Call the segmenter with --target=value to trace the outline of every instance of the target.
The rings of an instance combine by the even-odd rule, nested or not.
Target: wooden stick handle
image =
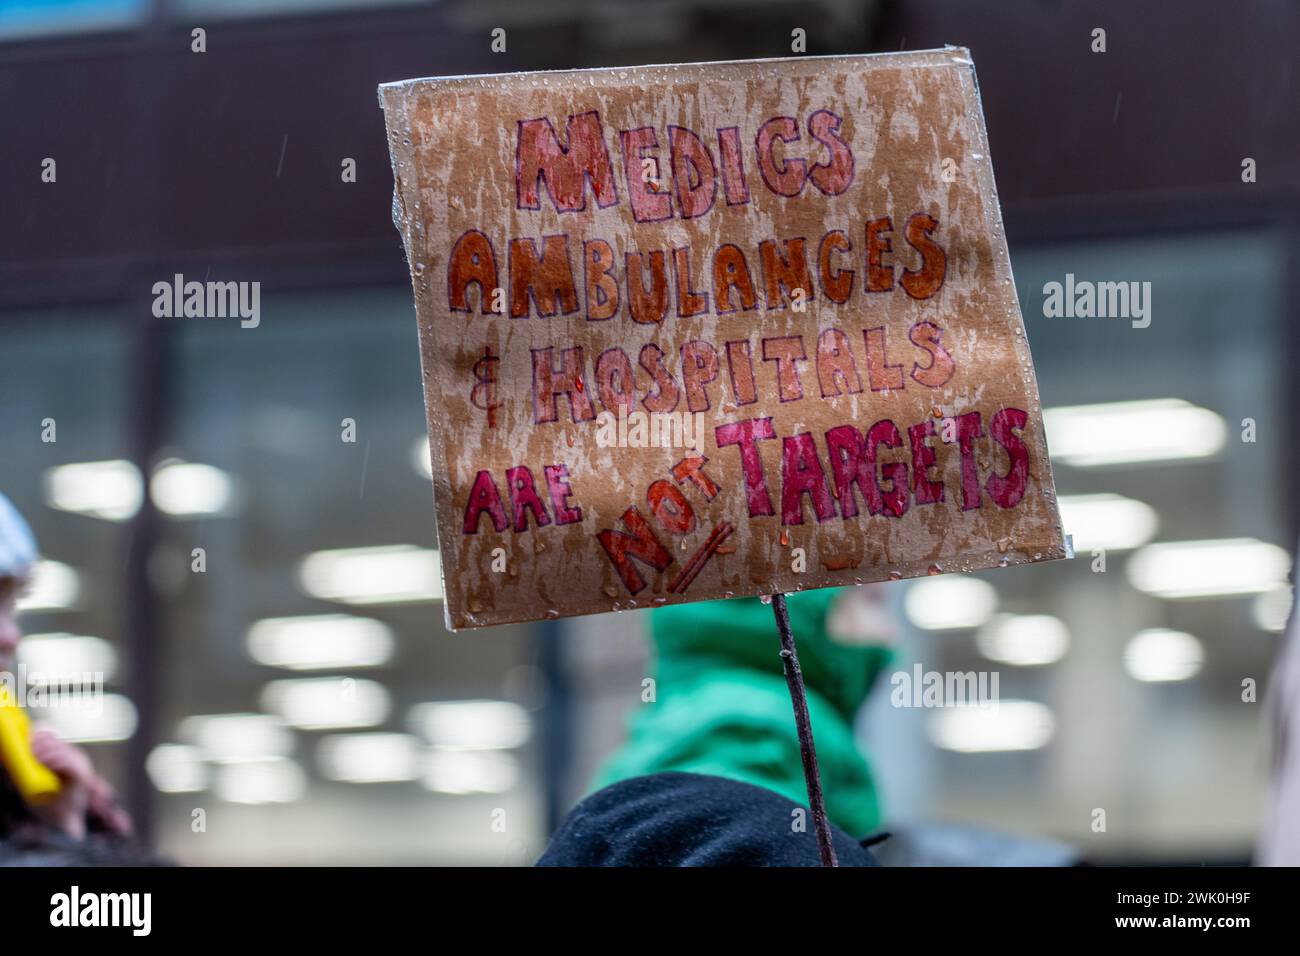
[[[829,823],[827,818],[807,704],[805,688],[795,646],[785,595],[778,593],[773,596],[772,604],[782,645],[781,654],[786,679],[793,705],[807,791],[818,843],[822,866],[838,867],[832,843]]]

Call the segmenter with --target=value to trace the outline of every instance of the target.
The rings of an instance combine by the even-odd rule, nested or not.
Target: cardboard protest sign
[[[396,183],[395,217],[405,243],[415,289],[448,623],[456,628],[1017,564],[1065,556],[1034,372],[1010,270],[972,61],[966,50],[414,80],[381,86]]]

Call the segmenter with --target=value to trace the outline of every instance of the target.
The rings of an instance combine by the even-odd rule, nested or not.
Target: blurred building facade
[[[376,85],[404,77],[789,55],[792,30],[805,30],[809,55],[968,45],[976,61],[1021,303],[1035,357],[1068,532],[1075,533],[1076,561],[974,576],[979,597],[959,620],[925,616],[948,578],[897,586],[896,610],[908,624],[898,667],[1000,671],[1004,714],[997,723],[954,726],[949,715],[891,707],[885,686],[861,719],[893,820],[953,819],[1067,839],[1100,861],[1245,860],[1259,819],[1268,752],[1262,704],[1289,596],[1276,556],[1296,542],[1295,366],[1300,355],[1300,89],[1293,74],[1300,8],[1262,0],[1232,9],[1198,0],[1163,15],[1123,3],[1008,2],[992,10],[952,0],[801,3],[717,0],[612,3],[137,0],[37,1],[0,9],[0,92],[7,145],[0,155],[0,405],[0,486],[32,520],[47,560],[25,618],[35,647],[112,661],[105,714],[67,730],[94,750],[160,847],[183,862],[529,863],[612,745],[648,671],[638,614],[449,635],[430,584],[437,561],[413,309],[402,250],[389,216],[392,185]],[[152,286],[174,277],[261,282],[261,326],[154,319]],[[1043,288],[1066,279],[1151,282],[1153,324],[1046,318]],[[1144,439],[1117,451],[1102,440],[1107,414],[1132,424]],[[495,28],[506,30],[505,52],[490,49]]]

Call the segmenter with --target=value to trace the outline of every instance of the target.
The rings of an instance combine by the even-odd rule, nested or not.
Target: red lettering
[[[487,513],[496,531],[501,533],[507,529],[509,522],[498,489],[490,472],[482,469],[477,473],[467,502],[463,526],[463,534],[477,534],[480,515]]]
[[[512,318],[527,317],[529,313],[529,300],[531,296],[540,316],[553,317],[559,311],[566,316],[578,310],[577,293],[568,254],[567,237],[562,235],[543,236],[543,252],[539,258],[534,240],[530,238],[512,239],[509,245],[510,314]]]
[[[568,397],[573,422],[588,421],[595,417],[593,405],[581,381],[584,370],[583,351],[581,346],[561,350],[561,367],[557,369],[553,363],[553,347],[532,350],[534,424],[540,424],[558,421],[556,396],[562,393]]]
[[[657,155],[649,158],[644,151],[657,149],[659,144],[656,132],[652,127],[644,127],[632,130],[625,130],[620,133],[624,170],[634,217],[637,222],[655,222],[672,218],[672,207],[670,194],[665,188],[661,193],[655,187],[660,176],[660,167]],[[643,160],[653,157],[655,168],[655,179],[649,182],[642,174]]]
[[[646,563],[660,573],[673,562],[672,555],[663,547],[646,521],[635,507],[630,507],[622,516],[621,521],[631,534],[609,529],[598,532],[597,537],[628,591],[634,595],[644,589],[646,581],[632,563],[633,559]]]
[[[560,143],[548,118],[523,120],[518,123],[516,154],[516,202],[519,209],[541,209],[538,184],[543,181],[557,211],[570,212],[586,209],[586,183],[590,180],[598,207],[605,208],[618,204],[617,188],[598,113],[593,111],[568,117],[566,132],[568,146]]]
[[[945,490],[942,481],[933,481],[929,475],[929,469],[936,463],[936,451],[926,440],[935,434],[935,425],[933,420],[927,420],[912,426],[908,430],[912,452],[913,472],[913,493],[917,504],[939,503],[944,500]]]
[[[759,129],[756,140],[757,162],[764,182],[773,193],[788,197],[797,196],[801,191],[807,178],[806,161],[802,159],[778,160],[774,154],[774,145],[776,141],[787,142],[799,141],[800,137],[797,120],[790,117],[775,117],[765,122]]]
[[[812,434],[807,432],[784,438],[783,443],[782,474],[782,525],[797,525],[803,523],[802,502],[804,493],[810,497],[819,524],[835,516],[834,498],[817,453]]]
[[[664,528],[672,533],[683,535],[688,533],[695,527],[695,517],[694,512],[686,498],[678,488],[666,479],[661,479],[652,483],[647,491],[647,503],[652,512]]]
[[[1028,420],[1027,412],[1014,408],[1005,408],[998,411],[993,417],[990,424],[990,436],[1006,450],[1009,460],[1009,467],[1006,475],[990,474],[985,486],[990,496],[998,506],[1007,509],[1014,507],[1023,498],[1028,482],[1028,450],[1015,432],[1024,428]]]
[[[592,321],[609,319],[617,314],[619,305],[619,288],[615,273],[615,263],[613,250],[605,240],[593,239],[584,242],[584,271],[587,320]]]
[[[517,466],[507,470],[507,480],[510,491],[514,522],[514,531],[520,533],[528,531],[528,511],[533,512],[537,526],[542,528],[551,522],[544,504],[536,490],[532,473],[526,466]]]
[[[709,410],[711,406],[706,386],[715,380],[719,373],[719,362],[717,352],[709,343],[701,341],[692,341],[684,344],[681,349],[683,383],[688,401],[688,407],[691,412],[701,412]]]
[[[962,510],[974,510],[979,508],[981,503],[979,477],[974,446],[975,439],[984,435],[980,412],[974,411],[957,416],[952,419],[956,426],[956,441],[959,446],[961,457],[961,480],[963,496]],[[945,433],[943,440],[951,445]]]
[[[825,162],[813,166],[808,177],[823,194],[832,196],[841,194],[846,191],[853,180],[854,170],[854,157],[848,144],[840,135],[842,118],[824,108],[811,114],[807,123],[810,136],[830,150],[830,158]]]
[[[833,271],[830,260],[831,253],[835,250],[851,251],[852,245],[846,234],[842,231],[834,230],[826,234],[820,243],[818,257],[819,272],[823,292],[830,300],[838,304],[843,304],[848,301],[851,293],[855,274],[853,270],[843,270]]]
[[[716,193],[716,169],[710,150],[693,131],[677,126],[668,126],[670,158],[680,215],[683,219],[696,218],[708,212],[714,204]]]
[[[942,285],[946,274],[946,255],[943,249],[929,237],[938,225],[938,221],[927,214],[916,214],[909,219],[905,229],[905,240],[922,254],[922,266],[916,271],[905,270],[899,282],[906,293],[916,300],[932,297]]]
[[[715,443],[720,448],[738,445],[745,482],[749,517],[773,515],[773,507],[767,488],[761,460],[757,445],[757,441],[776,438],[771,418],[745,420],[718,426],[715,430]]]
[[[582,521],[582,508],[569,508],[568,499],[574,495],[568,481],[569,473],[566,465],[562,464],[544,466],[544,473],[557,526]]]

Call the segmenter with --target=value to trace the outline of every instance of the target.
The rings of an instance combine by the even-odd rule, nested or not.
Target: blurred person
[[[650,612],[650,628],[655,651],[653,703],[639,709],[630,720],[628,738],[599,772],[595,786],[603,788],[579,804],[555,836],[538,865],[818,865],[818,852],[807,800],[800,748],[773,610],[759,599],[749,598],[664,607]],[[819,589],[787,595],[829,820],[840,865],[877,865],[864,839],[880,824],[880,807],[870,765],[855,743],[852,720],[891,656],[898,627],[886,608],[883,585],[843,589]]]
[[[31,755],[59,778],[58,793],[47,799],[30,804],[23,798],[8,769],[0,762],[0,864],[7,864],[27,854],[56,851],[67,853],[79,845],[91,844],[93,858],[112,856],[114,852],[99,845],[106,841],[123,841],[132,835],[131,819],[118,804],[112,787],[95,770],[86,751],[59,738],[51,729],[36,727],[30,735]],[[17,667],[17,648],[22,636],[17,619],[17,601],[30,580],[37,556],[36,543],[27,524],[8,499],[0,492],[0,668],[20,700],[26,689],[13,680]],[[79,851],[78,859],[88,859]]]
[[[807,799],[799,742],[772,607],[752,598],[659,608],[650,613],[651,634],[655,649],[654,702],[634,712],[627,739],[596,775],[596,791],[581,802],[558,829],[538,866],[818,866],[820,859]],[[803,678],[832,841],[840,866],[1067,866],[1082,862],[1073,847],[1053,841],[967,826],[922,822],[889,827],[890,833],[876,833],[883,818],[872,769],[853,733],[854,717],[894,655],[900,627],[887,605],[889,584],[795,592],[786,598]]]
[[[1273,731],[1272,771],[1264,827],[1257,849],[1256,861],[1263,866],[1300,866],[1300,625],[1293,602],[1285,630],[1284,645],[1274,665],[1270,690]]]

